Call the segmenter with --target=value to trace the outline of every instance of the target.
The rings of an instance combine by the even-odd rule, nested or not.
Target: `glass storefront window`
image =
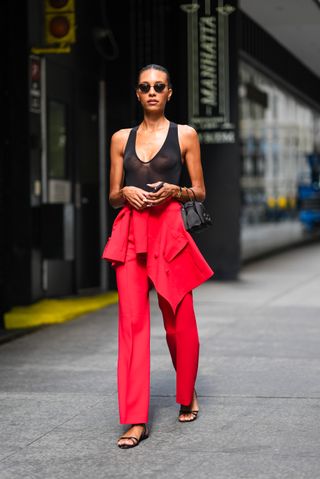
[[[301,175],[305,174],[307,169],[306,155],[314,151],[316,140],[316,132],[319,128],[320,120],[319,114],[307,105],[301,102],[288,92],[279,87],[275,82],[242,60],[240,66],[239,110],[240,116],[239,131],[240,135],[241,161],[242,224],[253,224],[296,217],[296,206],[297,184]]]

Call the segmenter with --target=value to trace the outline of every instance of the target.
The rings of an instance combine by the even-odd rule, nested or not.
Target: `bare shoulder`
[[[117,131],[112,135],[111,140],[112,145],[113,145],[117,148],[123,149],[128,139],[131,129],[132,128],[125,128]]]
[[[198,135],[196,130],[192,126],[185,124],[178,124],[178,133],[181,140],[186,141],[193,141],[198,138]]]
[[[191,149],[195,147],[199,142],[198,136],[197,132],[193,127],[186,124],[182,125],[178,124],[178,136],[182,151],[185,153],[191,148]]]
[[[111,148],[113,151],[117,151],[121,154],[123,154],[128,140],[131,129],[132,128],[121,128],[123,129],[117,131],[112,135],[111,140]]]

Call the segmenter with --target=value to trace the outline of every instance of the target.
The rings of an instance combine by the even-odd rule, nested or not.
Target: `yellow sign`
[[[64,45],[68,44],[75,43],[76,39],[75,28],[76,30],[75,11],[75,4],[74,0],[45,0],[45,40],[47,45],[64,44]]]

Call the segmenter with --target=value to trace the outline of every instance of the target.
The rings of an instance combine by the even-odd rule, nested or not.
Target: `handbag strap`
[[[197,201],[197,199],[195,193],[192,189],[193,188],[187,188],[188,192],[190,190],[193,194],[194,198],[190,200],[193,201],[193,202]],[[188,194],[189,198],[190,199],[190,197]]]

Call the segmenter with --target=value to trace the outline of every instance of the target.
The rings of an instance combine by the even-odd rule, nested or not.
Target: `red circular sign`
[[[67,35],[68,34],[70,29],[70,25],[69,20],[65,17],[61,16],[57,16],[53,18],[52,18],[50,22],[50,31],[51,35],[55,37],[60,39]]]
[[[49,0],[49,3],[51,7],[59,9],[59,8],[63,8],[68,2],[68,0]]]

